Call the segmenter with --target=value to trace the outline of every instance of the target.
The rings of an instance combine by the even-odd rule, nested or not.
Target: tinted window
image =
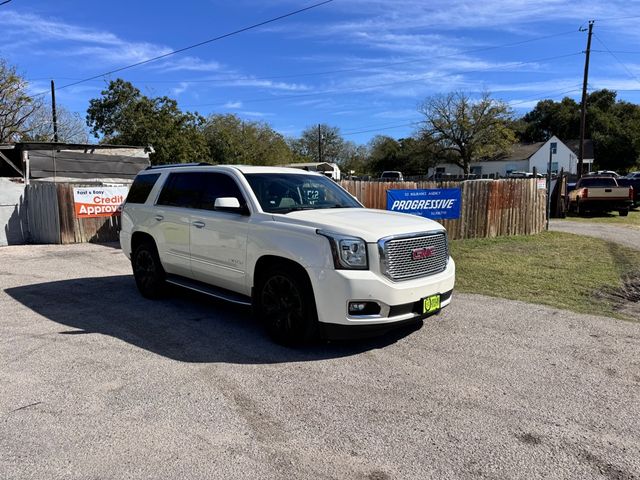
[[[598,178],[582,178],[579,183],[579,187],[591,187],[595,188],[600,187],[616,187],[617,183],[615,179],[611,177],[600,177]]]
[[[239,188],[233,178],[223,173],[205,173],[201,175],[202,177],[202,195],[200,199],[200,208],[213,211],[216,198],[227,197],[233,197],[238,199],[241,205],[245,205],[246,203]]]
[[[203,174],[198,172],[185,172],[183,173],[171,173],[164,185],[157,203],[160,205],[194,208],[198,207],[200,193],[202,188]]]
[[[144,175],[138,175],[135,179],[128,193],[126,201],[128,203],[132,203],[141,204],[145,203],[152,189],[160,175],[161,174],[148,174]]]

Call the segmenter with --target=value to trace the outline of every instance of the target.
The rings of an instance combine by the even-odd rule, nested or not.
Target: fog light
[[[379,304],[375,302],[349,302],[348,307],[348,311],[349,315],[375,315],[379,314],[381,309]]]

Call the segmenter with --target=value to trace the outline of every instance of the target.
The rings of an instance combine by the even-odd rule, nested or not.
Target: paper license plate
[[[433,313],[441,309],[440,302],[440,295],[433,295],[422,299],[422,303],[423,307],[422,308],[423,314]]]

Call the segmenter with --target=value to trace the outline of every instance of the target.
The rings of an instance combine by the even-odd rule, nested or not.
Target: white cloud
[[[223,108],[230,109],[238,109],[242,108],[243,103],[240,101],[229,101],[223,105]]]
[[[178,86],[172,89],[172,93],[175,95],[179,95],[183,93],[188,89],[190,84],[187,82],[180,82]]]
[[[273,113],[269,113],[254,111],[239,111],[238,114],[241,115],[245,116],[262,118],[263,117],[273,116],[274,114]]]

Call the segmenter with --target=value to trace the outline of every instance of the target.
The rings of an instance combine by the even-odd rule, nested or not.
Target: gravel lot
[[[572,478],[640,479],[640,324],[479,296],[458,294],[445,313],[416,329],[369,341],[323,344],[294,351],[271,344],[247,311],[180,291],[163,301],[151,302],[138,296],[125,258],[118,249],[95,245],[7,247],[0,249],[0,473],[1,479],[168,479],[251,478],[313,479]]]
[[[640,249],[640,228],[629,225],[614,225],[610,224],[583,222],[566,220],[550,219],[549,229],[553,231],[558,231],[594,237],[604,240],[620,244],[629,248]]]

